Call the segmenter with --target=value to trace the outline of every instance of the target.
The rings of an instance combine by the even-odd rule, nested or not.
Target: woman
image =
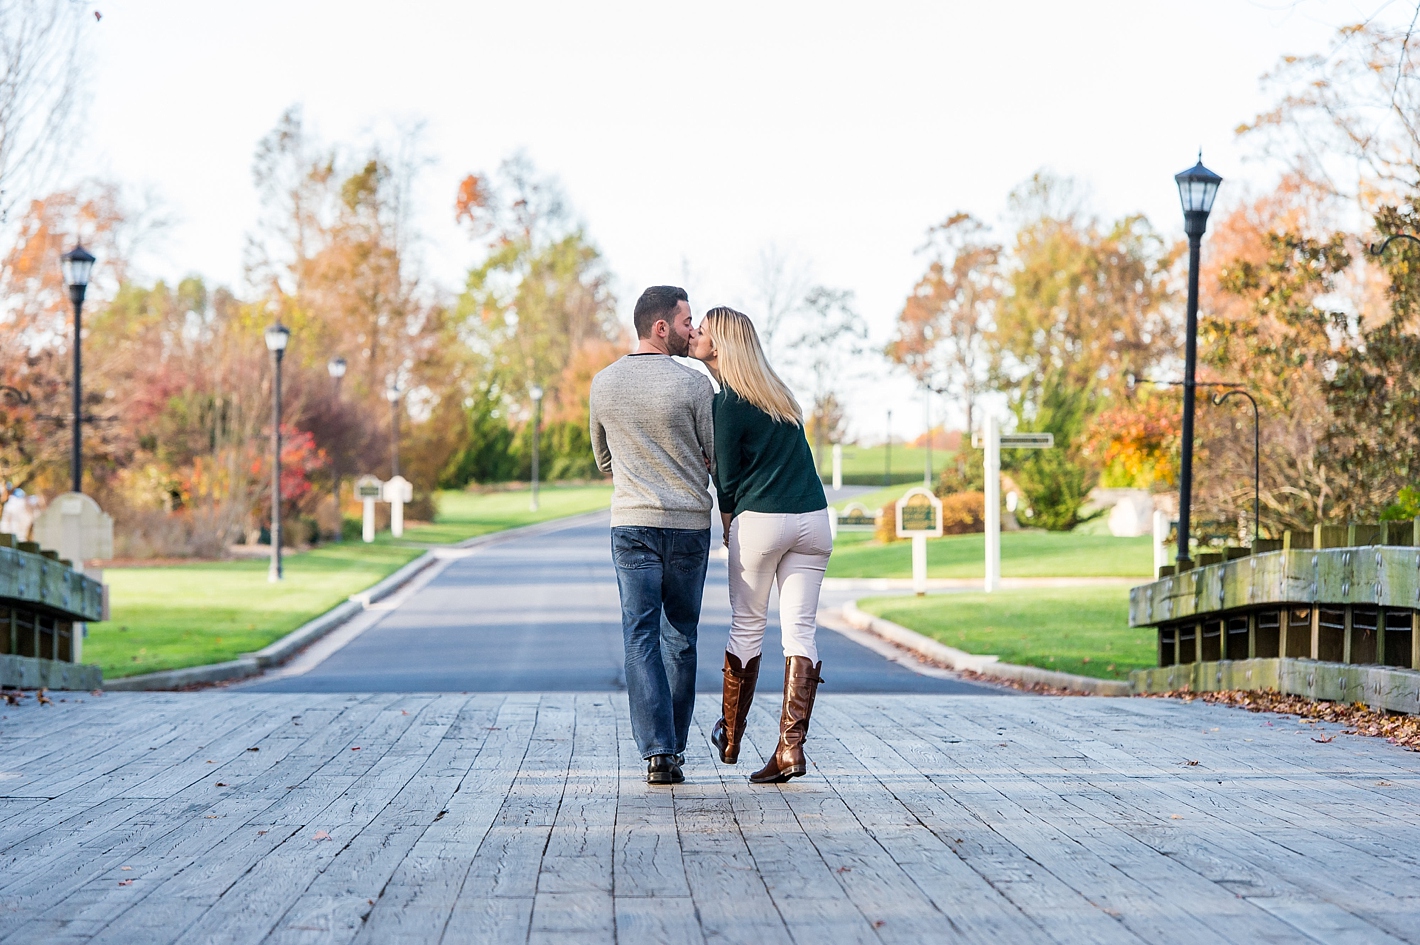
[[[733,620],[725,657],[722,716],[711,735],[724,763],[736,764],[759,671],[771,587],[778,579],[785,680],[778,746],[765,766],[749,776],[753,783],[779,783],[806,773],[804,745],[820,676],[815,637],[819,592],[832,548],[826,498],[804,431],[803,414],[791,391],[769,366],[749,317],[722,306],[709,311],[691,338],[691,354],[705,364],[722,388],[714,399],[715,482],[729,553],[729,590]]]

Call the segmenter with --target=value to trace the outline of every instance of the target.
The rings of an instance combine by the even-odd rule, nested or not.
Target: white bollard
[[[914,535],[911,540],[912,546],[913,589],[917,596],[925,595],[927,587],[927,548],[925,535]]]
[[[371,497],[365,497],[362,502],[363,508],[362,536],[364,543],[373,543],[375,536],[375,499]]]
[[[832,450],[832,487],[835,492],[840,491],[842,487],[842,448],[841,444],[834,444]]]
[[[402,536],[403,530],[403,507],[404,503],[401,496],[395,495],[391,501],[391,532],[393,537],[398,538]]]
[[[985,568],[984,591],[989,593],[998,590],[1000,582],[1000,434],[998,420],[993,416],[987,416],[986,423],[985,465]]]

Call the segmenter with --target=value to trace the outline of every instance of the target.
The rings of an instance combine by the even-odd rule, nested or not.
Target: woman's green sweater
[[[802,427],[793,423],[777,422],[762,410],[739,397],[728,386],[722,386],[713,403],[716,468],[714,479],[720,511],[734,515],[746,511],[766,513],[799,513],[816,511],[827,508],[826,496]]]

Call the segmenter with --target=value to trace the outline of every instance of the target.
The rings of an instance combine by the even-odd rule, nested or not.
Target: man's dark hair
[[[649,338],[654,324],[659,320],[671,321],[680,301],[688,302],[688,295],[685,289],[674,286],[653,286],[644,290],[635,306],[633,321],[638,338]]]

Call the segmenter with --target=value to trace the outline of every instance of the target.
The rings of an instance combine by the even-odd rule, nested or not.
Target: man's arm
[[[605,429],[600,419],[597,407],[598,399],[594,383],[589,400],[590,426],[590,436],[595,459],[598,467],[601,472],[608,475],[612,474],[612,457],[607,441]]]
[[[696,433],[702,453],[706,460],[708,470],[713,478],[716,470],[713,405],[714,401],[714,391],[707,378],[703,383],[703,394],[694,398],[693,405]]]

